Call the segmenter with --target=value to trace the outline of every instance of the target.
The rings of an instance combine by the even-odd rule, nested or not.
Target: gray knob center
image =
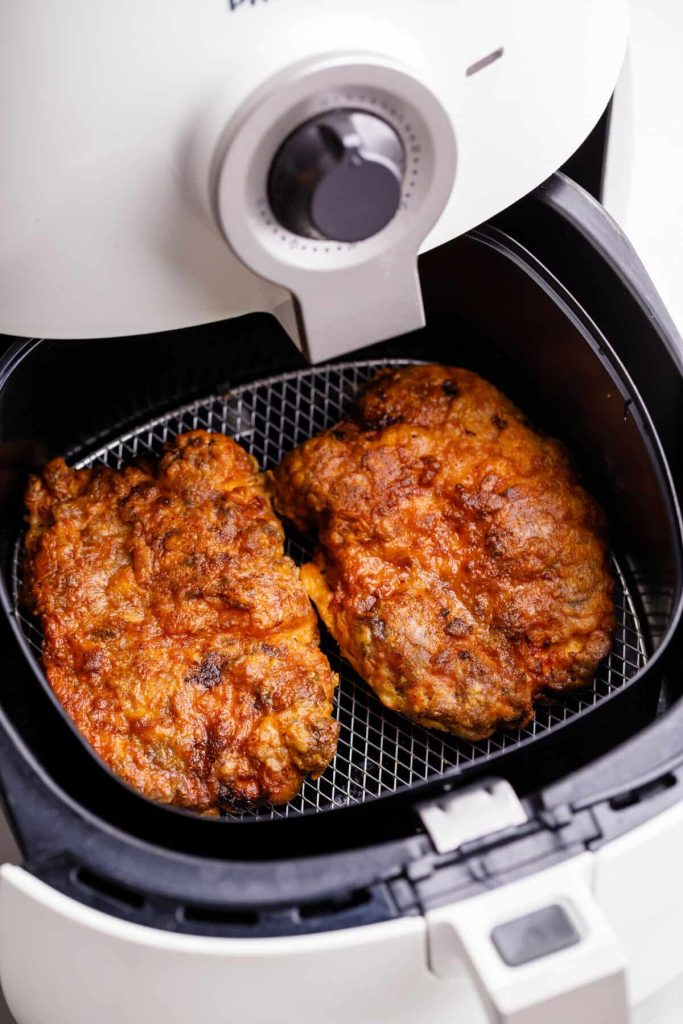
[[[405,163],[404,147],[396,131],[382,119],[367,112],[343,109],[320,115],[301,125],[285,141],[271,164],[268,186],[270,205],[277,220],[287,229],[300,236],[346,242],[360,241],[377,233],[389,223],[399,208]]]

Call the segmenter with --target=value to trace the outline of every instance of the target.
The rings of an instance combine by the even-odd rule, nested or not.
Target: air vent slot
[[[678,780],[673,773],[668,773],[658,778],[634,789],[613,796],[609,801],[610,807],[614,810],[619,811],[645,801],[675,786]]]
[[[306,904],[299,908],[299,915],[301,919],[305,920],[336,915],[356,909],[369,903],[371,899],[371,892],[366,889],[360,889],[344,897],[329,899]]]
[[[132,908],[139,909],[143,908],[146,902],[145,897],[139,892],[97,874],[86,868],[80,867],[73,874],[74,881],[94,894],[100,895]]]
[[[189,923],[211,925],[223,925],[247,927],[255,927],[259,922],[259,916],[256,912],[243,909],[220,908],[204,906],[185,906],[182,912],[183,919]]]

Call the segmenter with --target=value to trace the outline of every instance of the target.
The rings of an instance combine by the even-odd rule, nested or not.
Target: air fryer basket
[[[599,668],[590,686],[545,706],[540,706],[533,721],[523,729],[501,730],[488,739],[474,743],[418,726],[385,708],[340,656],[328,633],[323,634],[323,648],[341,679],[335,702],[341,729],[337,755],[319,780],[306,780],[300,794],[286,805],[264,807],[228,816],[240,820],[284,817],[347,806],[411,787],[416,783],[464,773],[472,767],[488,763],[497,752],[512,751],[585,712],[629,683],[646,664],[648,653],[646,634],[640,623],[636,593],[632,593],[617,557],[613,554],[614,598],[617,623],[612,651]],[[167,441],[185,431],[201,429],[226,433],[246,447],[264,469],[274,468],[287,451],[337,421],[348,409],[359,389],[384,365],[401,365],[409,360],[380,360],[374,359],[299,370],[241,386],[226,393],[201,399],[142,425],[75,461],[77,468],[103,464],[117,469],[142,455],[160,456]],[[12,572],[12,593],[15,615],[34,657],[41,658],[40,625],[21,607],[23,548],[21,533],[15,545]],[[287,551],[299,565],[313,556],[314,541],[289,532]]]
[[[216,325],[141,338],[88,341],[26,341],[9,348],[0,369],[0,567],[5,621],[0,623],[4,675],[0,698],[0,774],[5,800],[32,870],[66,892],[91,902],[94,875],[145,891],[144,914],[151,898],[182,899],[242,906],[301,898],[345,884],[356,886],[427,852],[414,807],[423,799],[486,774],[503,775],[532,800],[542,787],[572,779],[571,773],[670,715],[682,685],[672,653],[681,600],[681,532],[677,501],[665,452],[675,462],[680,426],[681,377],[667,345],[668,325],[640,267],[618,248],[622,243],[607,218],[570,184],[555,178],[553,192],[532,197],[492,224],[421,258],[428,328],[321,367],[309,368],[273,320],[258,314]],[[529,729],[497,732],[490,740],[473,744],[422,729],[387,711],[339,658],[329,637],[324,642],[342,676],[337,705],[343,731],[336,760],[318,782],[306,782],[300,797],[280,808],[210,819],[151,803],[116,779],[80,738],[49,689],[39,664],[39,633],[17,605],[23,489],[27,472],[62,453],[72,462],[120,464],[144,451],[159,452],[167,436],[195,427],[224,430],[250,448],[264,466],[273,465],[283,451],[336,419],[377,365],[396,360],[433,360],[472,368],[506,391],[541,428],[568,442],[586,482],[607,510],[614,561],[618,628],[612,653],[588,688],[541,708]],[[300,560],[309,541],[290,534],[290,551]],[[265,867],[289,857],[287,873]],[[295,869],[292,858],[319,857]],[[592,231],[595,217],[605,238]],[[647,747],[656,761],[657,741]]]

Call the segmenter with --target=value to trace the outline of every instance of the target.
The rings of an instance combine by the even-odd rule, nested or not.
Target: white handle
[[[626,1024],[630,1021],[626,984],[625,957],[613,930],[593,896],[589,886],[590,854],[586,854],[556,867],[473,898],[427,912],[430,968],[438,977],[453,977],[464,961],[473,976],[493,1024]]]

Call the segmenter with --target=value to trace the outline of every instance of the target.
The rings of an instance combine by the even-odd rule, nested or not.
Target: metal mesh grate
[[[323,647],[340,679],[335,708],[341,731],[337,756],[319,780],[305,782],[299,796],[285,806],[260,808],[231,818],[281,818],[370,800],[450,771],[486,761],[493,752],[512,749],[524,741],[551,730],[624,685],[646,664],[647,653],[636,609],[618,562],[613,558],[617,627],[612,652],[599,668],[592,685],[547,706],[538,707],[536,717],[525,729],[499,731],[487,740],[474,743],[419,727],[384,708],[367,686],[340,657],[330,637],[323,637]],[[197,428],[227,433],[248,449],[265,469],[277,465],[283,453],[340,419],[362,384],[382,366],[409,363],[413,360],[378,360],[302,370],[243,386],[225,395],[206,398],[150,422],[75,462],[78,468],[100,463],[117,468],[144,454],[159,455],[165,442],[177,434]],[[18,607],[23,553],[20,538],[15,548],[13,570],[14,599],[19,621],[32,649],[40,656],[42,638],[37,624]],[[304,538],[288,536],[288,553],[299,563],[311,557],[312,547]]]

